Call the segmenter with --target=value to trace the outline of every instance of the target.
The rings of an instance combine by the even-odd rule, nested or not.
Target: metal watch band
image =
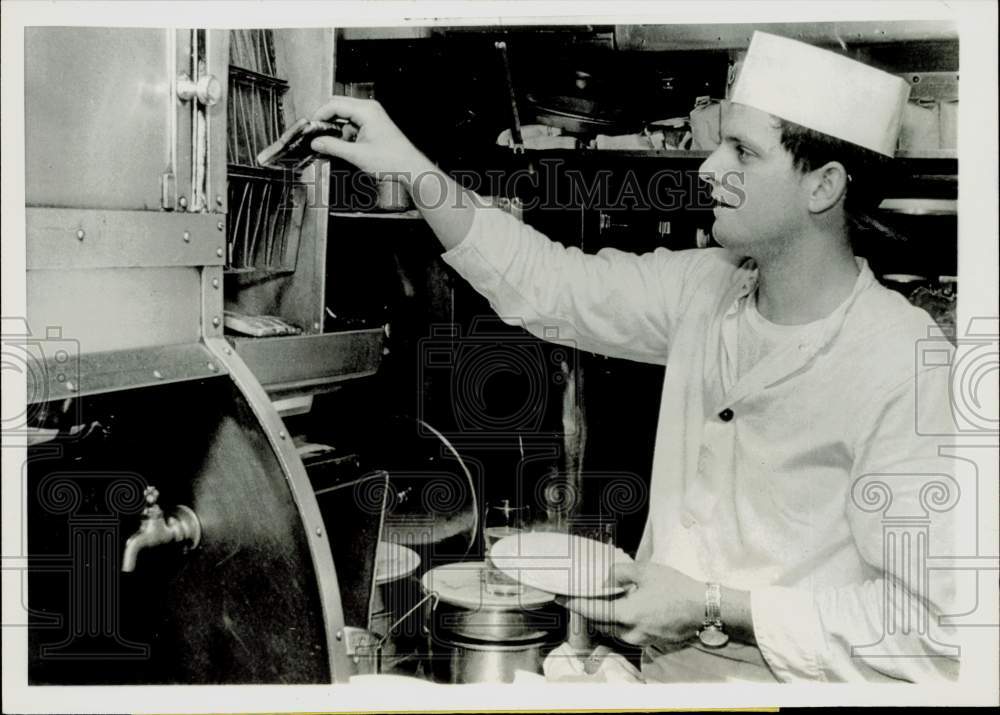
[[[707,583],[705,599],[705,617],[706,625],[710,623],[720,625],[721,627],[721,585],[717,583]]]
[[[729,636],[725,633],[721,613],[721,603],[722,597],[720,583],[708,583],[706,588],[705,603],[705,616],[702,626],[697,635],[703,645],[713,648],[723,647],[729,640]]]

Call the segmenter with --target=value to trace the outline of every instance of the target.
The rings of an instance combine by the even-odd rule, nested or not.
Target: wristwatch
[[[719,648],[727,644],[730,636],[725,632],[721,615],[721,586],[716,583],[709,583],[706,588],[705,603],[705,617],[702,624],[702,628],[698,631],[698,638],[703,645],[712,648]]]

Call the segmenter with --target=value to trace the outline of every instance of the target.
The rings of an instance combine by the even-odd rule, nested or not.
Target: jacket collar
[[[732,404],[755,392],[775,384],[808,367],[819,353],[825,349],[839,334],[849,313],[860,295],[874,285],[877,281],[866,260],[859,257],[854,257],[860,271],[851,293],[831,314],[821,320],[819,329],[803,336],[802,341],[768,358],[735,384],[724,398],[724,402]],[[745,301],[758,288],[759,270],[753,259],[746,259],[738,268],[724,319],[733,319],[742,308]]]

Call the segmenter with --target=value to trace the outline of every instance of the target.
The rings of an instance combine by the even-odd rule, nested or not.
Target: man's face
[[[744,105],[727,103],[721,126],[722,143],[701,166],[702,178],[711,184],[713,197],[717,202],[714,212],[713,237],[722,245],[742,255],[756,257],[767,253],[769,249],[798,235],[807,224],[809,218],[807,193],[802,182],[803,175],[794,168],[791,154],[780,144],[780,131],[774,118],[765,112]]]

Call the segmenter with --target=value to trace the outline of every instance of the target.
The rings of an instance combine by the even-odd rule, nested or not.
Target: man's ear
[[[836,205],[845,195],[851,178],[841,162],[831,161],[810,172],[808,180],[809,198],[809,210],[814,213],[822,213]]]

